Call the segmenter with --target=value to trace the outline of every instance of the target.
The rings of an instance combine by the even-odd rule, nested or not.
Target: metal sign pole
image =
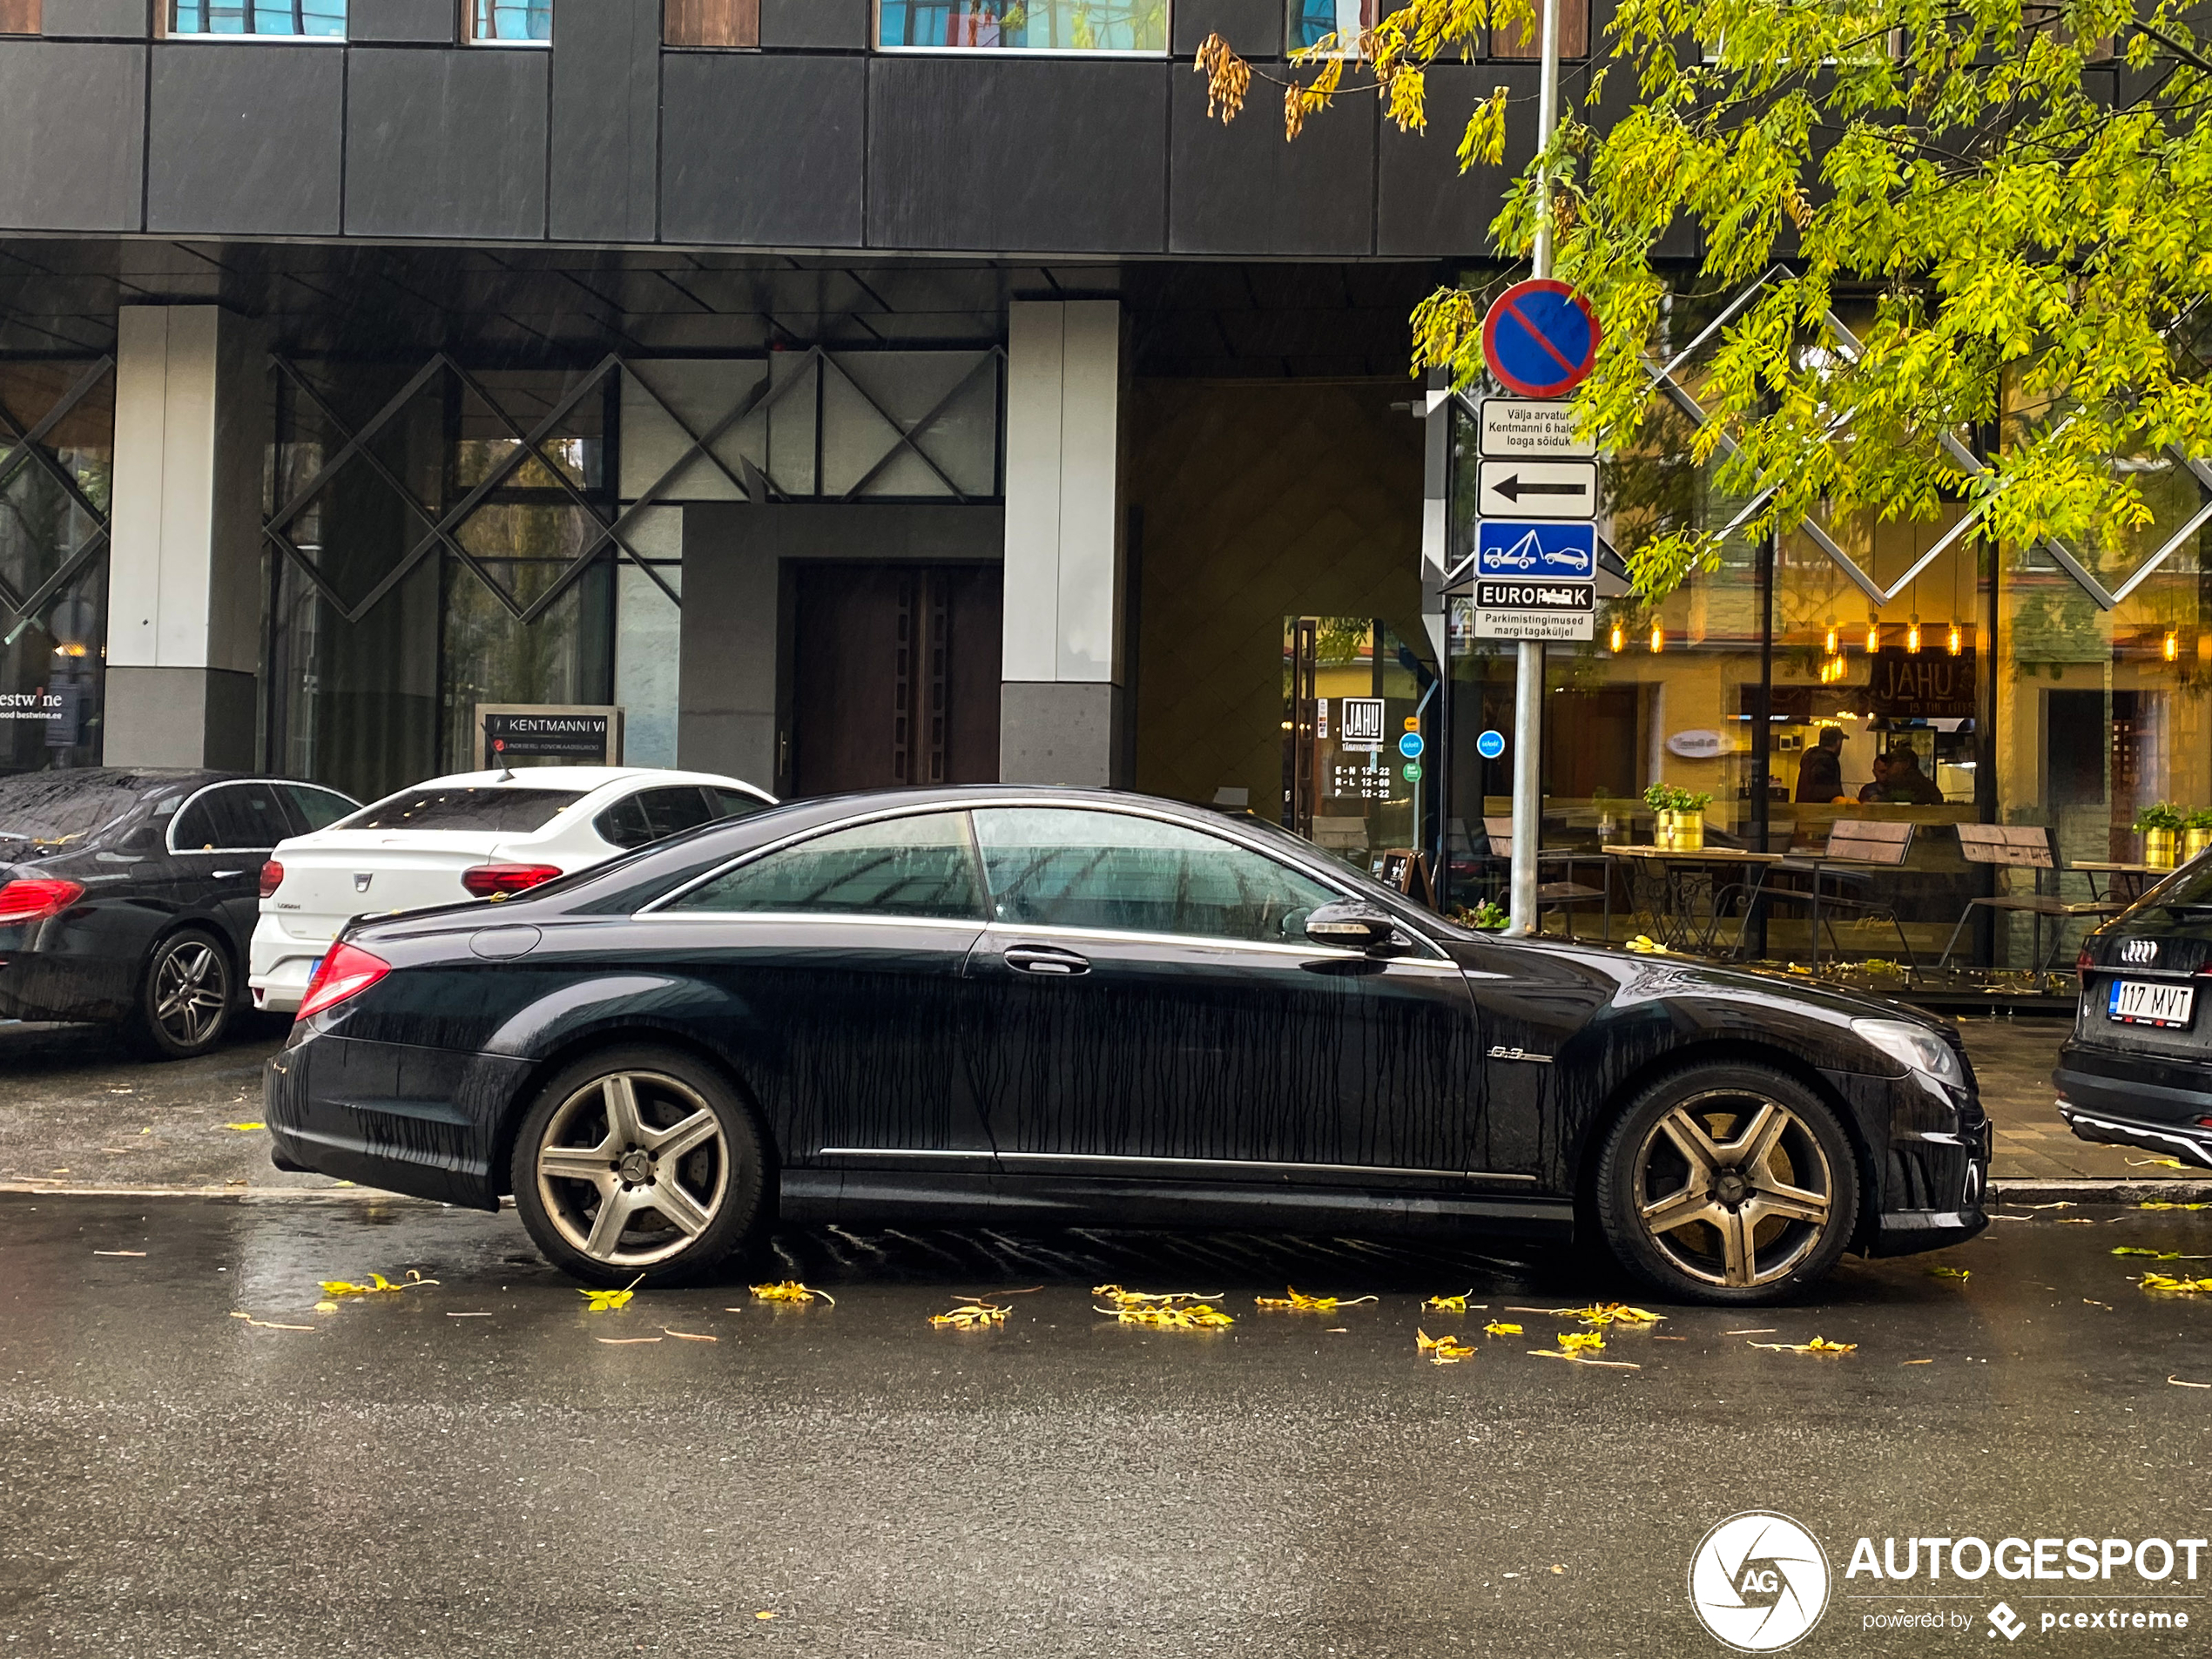
[[[1541,827],[1541,738],[1545,644],[1541,640],[1518,641],[1516,663],[1512,849],[1509,889],[1509,934],[1524,935],[1537,931],[1538,855]],[[1557,124],[1560,71],[1560,0],[1543,0],[1541,17],[1541,70],[1537,141],[1540,153],[1548,148]],[[1533,275],[1541,280],[1552,274],[1554,246],[1548,172],[1540,172],[1533,253]]]

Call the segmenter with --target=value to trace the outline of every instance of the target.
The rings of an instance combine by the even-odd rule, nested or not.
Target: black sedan
[[[180,1058],[205,1052],[218,1043],[243,1002],[248,943],[256,921],[262,867],[276,841],[322,826],[358,809],[350,798],[314,785],[195,770],[93,768],[17,774],[0,780],[0,1016],[25,1020],[121,1022],[138,1044],[158,1057]]]
[[[2195,1001],[2212,984],[2212,859],[2201,859],[2155,886],[2135,905],[2087,936],[2079,960],[2080,989],[2074,1034],[2062,1046],[2054,1077],[2060,1115],[2083,1140],[2137,1147],[2212,1168],[2212,1014]]]
[[[1169,802],[1105,792],[980,786],[805,801],[678,837],[501,904],[424,911],[354,927],[331,949],[268,1076],[266,1112],[280,1164],[487,1210],[509,1191],[539,1247],[570,1274],[599,1285],[701,1275],[784,1214],[786,1217],[1326,1231],[1485,1231],[1565,1239],[1592,1225],[1636,1276],[1669,1295],[1731,1304],[1773,1301],[1818,1280],[1846,1249],[1899,1254],[1955,1243],[1981,1231],[1988,1131],[1966,1058],[1948,1028],[1907,1008],[1663,957],[1463,931],[1285,832]]]

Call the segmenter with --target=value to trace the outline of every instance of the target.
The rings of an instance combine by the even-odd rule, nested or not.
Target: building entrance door
[[[1002,572],[996,565],[931,565],[806,561],[792,563],[790,738],[784,792],[800,797],[875,788],[995,781],[998,777]]]

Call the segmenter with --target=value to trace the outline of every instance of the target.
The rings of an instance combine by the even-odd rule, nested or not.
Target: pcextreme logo
[[[1691,1604],[1710,1634],[1730,1647],[1750,1654],[1778,1651],[1796,1644],[1817,1625],[1829,1604],[1831,1581],[1828,1561],[1817,1541],[1797,1521],[1777,1513],[1754,1511],[1730,1516],[1710,1530],[1693,1554],[1689,1584]]]

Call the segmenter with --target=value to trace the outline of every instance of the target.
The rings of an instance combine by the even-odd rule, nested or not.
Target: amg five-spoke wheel
[[[137,1027],[142,1044],[156,1054],[168,1058],[185,1058],[202,1054],[214,1046],[228,1025],[233,1008],[233,975],[228,958],[212,935],[196,928],[185,928],[161,941],[148,961],[141,990]]]
[[[1850,1143],[1830,1107],[1795,1080],[1756,1066],[1712,1066],[1677,1074],[1647,1090],[1613,1128],[1599,1170],[1599,1209],[1607,1239],[1623,1263],[1656,1286],[1690,1299],[1743,1303],[1774,1300],[1825,1272],[1849,1241],[1858,1207],[1858,1174]]]
[[[727,1255],[754,1224],[762,1208],[762,1157],[752,1120],[722,1079],[685,1055],[637,1049],[608,1052],[561,1074],[542,1093],[518,1134],[511,1172],[518,1211],[542,1249],[571,1271],[602,1283],[664,1282],[696,1274]]]

